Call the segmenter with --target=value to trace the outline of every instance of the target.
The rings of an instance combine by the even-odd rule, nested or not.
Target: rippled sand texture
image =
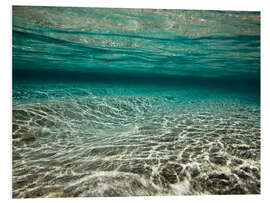
[[[175,101],[173,97],[139,97],[127,96],[123,97],[111,96],[90,96],[65,99],[58,99],[14,105],[13,112],[13,198],[40,197],[75,197],[108,196],[169,195],[229,194],[255,194],[260,193],[260,114],[259,106],[241,102],[236,99],[225,101],[202,100],[186,102]]]

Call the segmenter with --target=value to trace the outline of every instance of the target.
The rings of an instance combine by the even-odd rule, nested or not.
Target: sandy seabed
[[[230,194],[260,194],[260,106],[234,97],[216,99],[188,100],[182,101],[181,97],[167,96],[92,96],[52,99],[30,102],[24,102],[13,105],[13,189],[13,198],[56,197],[126,196],[171,195]]]

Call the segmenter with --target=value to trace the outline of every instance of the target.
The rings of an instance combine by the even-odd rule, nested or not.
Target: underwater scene
[[[13,6],[12,11],[12,198],[82,197],[197,195],[211,195],[260,194],[261,177],[260,148],[260,12],[238,11],[225,11],[109,8],[20,6]]]

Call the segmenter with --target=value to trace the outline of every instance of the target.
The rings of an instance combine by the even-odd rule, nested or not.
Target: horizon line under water
[[[13,148],[13,184],[12,189],[14,198],[45,197],[171,195],[229,194],[260,194],[260,12],[236,11],[210,11],[190,10],[93,8],[26,6],[13,6],[12,36],[13,118],[12,124]]]

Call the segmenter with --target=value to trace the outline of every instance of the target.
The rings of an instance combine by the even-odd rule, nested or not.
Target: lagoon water
[[[14,6],[13,11],[13,68],[13,105],[12,138],[13,142],[12,187],[13,198],[54,197],[131,196],[168,195],[237,194],[260,194],[260,12],[171,10],[151,9],[74,8],[62,7],[32,7]]]

